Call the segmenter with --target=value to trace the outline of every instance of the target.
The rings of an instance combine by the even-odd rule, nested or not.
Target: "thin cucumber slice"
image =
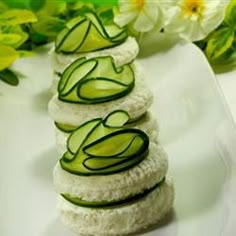
[[[73,161],[69,162],[62,159],[60,161],[62,168],[71,173],[79,175],[103,175],[116,173],[130,168],[136,165],[143,160],[146,156],[148,152],[149,141],[148,137],[145,133],[140,130],[132,129],[124,129],[113,132],[107,135],[100,138],[93,142],[94,138],[98,133],[96,133],[96,129],[94,129],[93,138],[91,134],[90,135],[79,150],[74,156]]]
[[[132,204],[145,197],[152,192],[158,188],[164,183],[165,179],[164,177],[164,179],[156,184],[152,187],[148,189],[146,189],[141,193],[135,194],[137,195],[130,196],[124,199],[116,201],[89,201],[83,200],[83,199],[78,197],[74,197],[69,194],[61,194],[61,196],[71,203],[78,206],[90,208],[109,208],[120,207],[123,205],[130,204],[128,205]]]
[[[127,123],[130,119],[129,114],[125,111],[121,110],[117,110],[111,113],[106,117],[104,121],[104,125],[110,127],[120,127]]]
[[[68,28],[64,28],[59,34],[57,37],[57,39],[55,43],[55,50],[57,51],[65,38],[66,38],[68,33],[69,33],[69,29]]]
[[[91,24],[88,32],[87,35],[84,40],[79,49],[79,52],[82,53],[86,53],[88,52],[100,50],[114,46],[114,42],[105,38],[102,35],[93,24]]]
[[[75,26],[70,30],[69,30],[67,35],[65,36],[66,38],[66,40],[64,39],[61,44],[60,47],[63,53],[72,53],[83,44],[84,40],[90,29],[90,25],[91,26],[88,21],[84,21]],[[57,48],[56,50],[58,50]]]
[[[85,100],[90,100],[94,101],[94,100],[98,101],[103,102],[107,101],[107,98],[111,98],[114,99],[118,97],[126,90],[127,86],[121,83],[116,82],[116,81],[105,78],[96,78],[92,79],[89,79],[80,84],[79,97]]]
[[[75,154],[82,144],[88,135],[98,124],[102,122],[102,119],[98,119],[100,118],[89,121],[82,125],[77,128],[70,136],[67,141],[67,146],[68,150],[72,153]]]
[[[116,25],[108,25],[104,27],[107,33],[110,37],[111,38],[113,38],[113,40],[117,40],[117,41],[121,40],[124,36],[123,34],[125,34],[124,30]]]
[[[70,162],[74,159],[74,155],[70,152],[66,152],[66,154],[65,152],[62,158],[64,162]]]
[[[104,26],[100,20],[95,13],[89,12],[83,17],[76,17],[71,20],[66,24],[66,28],[61,31],[58,36],[56,40],[56,52],[61,53],[82,53],[100,50],[118,45],[124,42],[128,36],[125,30],[115,25]]]
[[[93,104],[105,102],[120,98],[128,94],[133,89],[134,85],[134,73],[131,64],[128,64],[117,68],[114,64],[113,58],[109,56],[104,57],[99,57],[91,59],[86,60],[83,58],[76,61],[63,72],[61,79],[58,86],[59,99],[66,102],[88,104]]]
[[[55,126],[60,130],[66,133],[70,133],[76,129],[78,127],[74,126],[65,124],[55,122]]]
[[[68,151],[64,154],[60,161],[61,167],[65,170],[73,174],[80,175],[104,175],[116,173],[130,168],[136,165],[144,159],[148,155],[149,140],[148,136],[141,130],[130,128],[123,128],[129,119],[129,115],[124,110],[116,110],[108,115],[104,120],[99,118],[86,122],[73,131],[70,135],[67,141],[67,147]]]
[[[140,149],[143,149],[144,144],[146,140],[142,135],[144,134],[139,131],[140,130],[132,129],[126,129],[122,130],[119,130],[103,137],[92,143],[91,143],[83,148],[83,151],[90,156],[97,157],[120,157],[120,155],[128,149],[133,149],[129,151],[133,155],[139,152]],[[136,142],[140,145],[139,146],[135,145],[131,145],[135,139],[142,141],[140,142]]]
[[[63,92],[64,89],[67,83],[70,76],[76,68],[80,66],[82,63],[86,61],[86,58],[84,57],[82,58],[80,58],[73,62],[70,66],[66,68],[62,75],[60,75],[61,79],[59,80],[58,89],[58,93]]]
[[[83,16],[77,16],[71,19],[67,22],[66,21],[66,26],[69,30],[70,29],[82,22],[86,20],[87,19]]]
[[[95,60],[92,60],[82,63],[77,67],[76,67],[70,75],[70,76],[67,77],[67,81],[66,81],[64,86],[62,90],[60,91],[60,95],[63,96],[67,95],[69,93],[74,89],[76,89],[76,84],[80,82],[79,81],[85,77],[97,66],[97,62]],[[64,74],[62,75],[63,79],[64,79]]]

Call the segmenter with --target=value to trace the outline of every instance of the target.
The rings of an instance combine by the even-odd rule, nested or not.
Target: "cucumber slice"
[[[70,152],[65,152],[67,153],[64,153],[63,157],[62,157],[64,162],[70,162],[74,159],[74,155]]]
[[[77,60],[64,71],[58,86],[59,99],[66,102],[78,103],[87,104],[93,104],[105,102],[120,98],[126,95],[133,89],[134,85],[134,73],[131,64],[128,64],[121,67],[116,68],[112,57],[108,56],[106,57],[99,57],[87,60],[84,58]]]
[[[121,94],[123,95],[123,91],[125,91],[127,87],[127,86],[121,83],[116,82],[116,81],[105,78],[95,78],[93,79],[89,79],[80,84],[79,97],[85,100],[93,101],[95,100],[98,102],[106,102],[108,97],[110,99],[115,99],[120,97],[120,93]]]
[[[145,197],[152,192],[161,186],[162,182],[163,184],[165,180],[165,177],[163,180],[159,182],[149,189],[145,189],[142,193],[135,194],[137,195],[130,196],[124,199],[116,201],[89,201],[83,200],[83,199],[78,197],[74,197],[69,194],[61,194],[61,196],[71,203],[78,206],[92,208],[107,208],[120,207],[123,205],[130,204],[128,205],[132,204]]]
[[[78,127],[74,126],[65,124],[55,122],[55,126],[60,130],[66,133],[70,133],[76,129]]]
[[[86,138],[93,129],[102,122],[102,119],[98,119],[100,118],[89,121],[82,125],[77,128],[69,137],[67,141],[67,147],[69,151],[73,154],[75,154],[80,147],[83,143]]]
[[[133,155],[140,152],[138,151],[143,148],[144,143],[146,140],[144,137],[140,135],[140,131],[135,129],[125,129],[123,130],[119,130],[103,137],[92,143],[91,143],[83,148],[83,151],[90,156],[95,157],[120,157],[122,153],[126,152],[128,150],[126,149],[134,148],[129,152]],[[138,140],[142,142],[136,142],[140,144],[138,145],[133,145],[131,144],[135,141],[133,140]],[[122,157],[124,157],[123,154]],[[130,156],[125,156],[128,157]]]
[[[136,165],[144,159],[148,153],[149,140],[147,135],[141,130],[130,128],[124,128],[124,124],[126,124],[129,119],[129,115],[124,110],[116,110],[108,115],[104,120],[99,118],[86,122],[73,131],[70,135],[67,141],[67,147],[68,151],[64,154],[60,161],[61,167],[65,170],[73,174],[80,175],[104,175],[116,173],[130,168]]]
[[[103,175],[116,173],[130,168],[142,161],[146,156],[148,152],[149,141],[148,137],[145,133],[140,130],[132,129],[124,129],[109,133],[101,138],[99,138],[95,141],[93,141],[96,135],[101,134],[96,132],[97,127],[90,136],[86,140],[74,156],[73,161],[68,162],[68,160],[64,161],[63,158],[60,161],[62,168],[71,173],[79,175]],[[109,132],[109,128],[104,128]]]
[[[67,77],[67,81],[66,81],[62,90],[60,90],[60,95],[63,96],[67,95],[69,93],[75,89],[76,89],[76,84],[80,82],[79,81],[85,77],[96,67],[97,63],[95,60],[91,60],[80,64],[79,66],[75,68],[71,74]],[[65,79],[63,74],[63,81],[62,81],[63,83]]]
[[[113,112],[112,112],[106,117],[104,121],[104,125],[108,127],[120,127],[127,123],[130,119],[129,114],[125,111],[121,110],[117,110]]]
[[[80,66],[82,63],[86,61],[86,58],[84,57],[82,58],[80,58],[75,61],[68,67],[67,67],[63,73],[63,74],[60,75],[61,79],[59,80],[58,89],[58,93],[63,92],[64,89],[70,76],[76,68]]]
[[[61,31],[58,36],[56,40],[56,52],[60,53],[82,53],[94,51],[103,49],[115,46],[120,44],[124,42],[128,36],[126,32],[123,28],[119,28],[115,23],[114,25],[104,26],[100,20],[95,13],[89,12],[83,17],[76,17],[71,20],[66,24],[66,28]]]

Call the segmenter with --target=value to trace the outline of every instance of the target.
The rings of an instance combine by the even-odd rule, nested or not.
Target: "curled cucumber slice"
[[[126,95],[131,92],[134,87],[134,74],[131,63],[117,68],[114,64],[113,58],[109,56],[104,57],[99,57],[91,59],[80,58],[70,65],[63,73],[59,82],[58,89],[59,99],[66,102],[86,104],[93,104],[105,102],[120,98]]]
[[[112,112],[106,117],[104,121],[104,125],[110,127],[121,127],[127,123],[129,122],[130,118],[129,114],[125,111],[121,110],[117,110],[113,112]]]
[[[124,111],[118,110],[109,114],[104,120],[99,118],[89,121],[75,129],[70,135],[67,142],[67,147],[68,151],[64,154],[60,161],[62,168],[71,173],[79,175],[103,175],[116,173],[130,168],[136,165],[144,159],[148,153],[149,139],[147,135],[141,130],[129,128],[124,128],[124,125],[128,122],[129,118],[128,114]]]
[[[116,46],[124,42],[127,37],[126,31],[122,28],[121,28],[114,24],[110,25],[104,25],[100,20],[95,13],[90,12],[82,16],[76,17],[67,22],[66,27],[59,34],[56,40],[56,52],[61,53],[81,53],[90,52],[107,48]]]

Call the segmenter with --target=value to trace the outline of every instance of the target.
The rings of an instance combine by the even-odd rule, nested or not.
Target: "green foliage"
[[[113,14],[112,7],[117,4],[118,0],[89,0],[91,1],[84,0],[80,1],[76,0],[2,0],[0,3],[0,67],[1,79],[6,82],[13,85],[17,85],[14,73],[7,69],[17,58],[30,55],[32,54],[26,51],[33,49],[38,46],[55,40],[56,37],[63,28],[68,20],[72,18],[90,11],[96,11],[104,22],[108,24],[113,18]]]
[[[5,11],[0,14],[0,26],[18,25],[21,24],[33,22],[36,22],[37,20],[37,18],[34,13],[28,10],[20,9],[22,10],[16,9],[10,9]]]
[[[0,44],[0,71],[5,69],[11,65],[19,56],[18,52],[13,48],[9,46],[2,44]]]
[[[8,69],[6,69],[1,71],[0,72],[0,80],[1,80],[13,86],[17,86],[19,84],[19,80],[15,73],[12,71]]]
[[[26,24],[32,23],[37,21],[37,18],[35,14],[29,10],[23,9],[9,9],[2,1],[0,4],[0,79],[12,85],[18,85],[18,79],[16,75],[11,71],[8,68],[13,64],[15,60],[24,55],[25,54],[17,50],[26,42],[28,38],[28,34],[23,30],[23,25]]]
[[[65,21],[59,18],[51,16],[45,16],[41,18],[39,18],[39,20],[37,23],[33,24],[33,29],[40,34],[41,34],[50,38],[50,37],[55,38],[59,32],[63,29],[65,25]]]
[[[224,20],[221,25],[204,40],[199,42],[197,42],[197,45],[205,52],[207,57],[212,64],[227,64],[232,62],[236,53],[236,46],[235,48],[236,40],[236,2],[235,0],[231,0],[226,10],[225,16]]]
[[[225,52],[231,48],[234,40],[234,31],[228,27],[224,27],[219,30],[215,31],[210,37],[207,44],[206,51],[207,57],[212,61],[216,60],[218,58],[224,54]]]

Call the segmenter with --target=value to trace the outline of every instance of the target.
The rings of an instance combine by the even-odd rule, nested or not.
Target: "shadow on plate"
[[[32,176],[37,178],[43,181],[48,182],[51,186],[52,182],[52,173],[53,169],[56,164],[58,160],[58,157],[57,152],[55,148],[51,148],[42,153],[40,155],[33,158],[34,161],[31,164],[30,169],[32,173]]]
[[[139,58],[143,58],[151,56],[157,53],[161,53],[165,52],[169,50],[176,45],[179,41],[179,39],[175,37],[169,37],[164,34],[158,32],[156,33],[152,33],[144,35],[144,36],[139,43],[140,45],[140,51],[138,56]]]
[[[51,100],[52,94],[49,88],[48,90],[42,91],[42,92],[35,95],[32,100],[32,110],[36,112],[39,112],[41,114],[43,113],[47,114],[48,112],[48,105],[50,98]]]

